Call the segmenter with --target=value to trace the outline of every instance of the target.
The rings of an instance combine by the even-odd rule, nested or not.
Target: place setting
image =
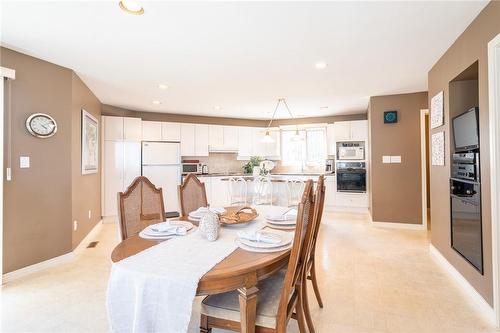
[[[239,231],[235,240],[236,243],[241,249],[252,252],[260,252],[264,253],[284,251],[290,248],[294,237],[294,233],[269,229],[269,230],[262,229],[257,231]]]
[[[298,213],[296,208],[291,208],[281,213],[266,214],[266,225],[271,228],[275,229],[284,230],[294,230],[296,225],[297,215]]]
[[[142,230],[139,234],[141,238],[153,240],[164,240],[172,238],[178,236],[184,236],[188,234],[194,227],[192,223],[187,221],[171,220],[167,220],[167,221],[154,224],[148,226]]]

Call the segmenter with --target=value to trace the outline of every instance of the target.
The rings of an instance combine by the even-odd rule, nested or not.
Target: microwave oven
[[[364,142],[338,142],[337,145],[337,160],[365,160]]]
[[[202,172],[202,163],[197,163],[183,162],[182,165],[182,174],[184,175],[192,173],[197,174],[201,174]]]

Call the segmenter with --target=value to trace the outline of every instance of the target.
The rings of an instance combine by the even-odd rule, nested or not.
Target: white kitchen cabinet
[[[249,157],[253,155],[253,140],[255,129],[251,127],[240,127],[238,130],[238,159],[241,160],[249,159]]]
[[[351,129],[350,122],[348,121],[343,121],[341,122],[335,122],[334,125],[335,141],[347,141],[351,140]]]
[[[124,191],[133,181],[136,177],[141,175],[141,142],[123,142],[123,189]]]
[[[142,139],[142,122],[141,118],[124,117],[123,120],[123,140],[125,141],[140,142]]]
[[[355,121],[350,121],[334,122],[334,129],[335,141],[366,141],[368,138],[368,124],[367,120],[359,120]]]
[[[236,151],[238,147],[238,127],[234,126],[224,126],[223,128],[224,140],[224,148],[227,150],[231,150]]]
[[[229,205],[229,181],[221,180],[229,177],[212,177],[211,180],[211,203],[210,201],[211,206],[223,207]]]
[[[357,141],[364,141],[368,139],[368,121],[366,120],[359,120],[355,121],[351,121],[351,139]]]
[[[224,147],[224,126],[218,125],[209,125],[209,144],[210,150],[222,150]]]
[[[142,140],[145,141],[161,141],[162,139],[162,126],[161,122],[146,121],[142,121]]]
[[[123,139],[123,117],[107,116],[103,116],[102,119],[103,119],[104,131],[104,140],[113,141],[122,141]]]
[[[117,215],[117,193],[123,191],[123,175],[124,171],[123,166],[123,156],[124,152],[123,147],[123,142],[119,141],[104,141],[103,167],[104,165],[103,180],[104,183],[103,188],[104,193],[103,206],[103,216],[113,216]]]
[[[334,206],[338,207],[361,208],[369,208],[368,199],[368,193],[353,193],[337,192],[335,195],[335,204]]]
[[[199,124],[195,124],[195,156],[208,156],[209,154],[209,129],[208,125]]]
[[[162,141],[170,141],[179,142],[181,139],[181,124],[179,123],[162,122],[161,125],[161,133]]]
[[[181,124],[181,156],[195,156],[195,125],[193,124]]]
[[[335,129],[335,125],[333,124],[328,124],[327,127],[327,154],[335,156],[336,154],[336,146]]]
[[[325,177],[325,194],[324,205],[327,207],[331,207],[335,206],[336,192],[337,192],[336,185],[336,181],[335,176],[329,176]]]
[[[262,142],[264,136],[266,131],[266,129],[260,128],[256,128],[254,129],[253,140],[253,152],[252,156],[259,156],[264,157],[266,154],[266,144]]]
[[[212,192],[211,194],[212,189],[211,184],[211,178],[213,177],[203,176],[199,176],[198,178],[200,181],[201,182],[205,184],[205,189],[207,197],[207,201],[209,205],[211,204]]]

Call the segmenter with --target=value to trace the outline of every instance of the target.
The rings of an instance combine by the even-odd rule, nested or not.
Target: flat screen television
[[[458,152],[473,150],[479,148],[479,128],[478,113],[479,109],[476,107],[470,109],[464,113],[452,119],[453,132],[455,147],[455,151]]]

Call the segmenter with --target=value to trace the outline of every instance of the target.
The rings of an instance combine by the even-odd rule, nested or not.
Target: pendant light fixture
[[[266,129],[264,137],[261,140],[261,142],[266,143],[271,143],[275,142],[275,139],[271,136],[270,132],[270,128],[275,118],[278,109],[281,103],[283,103],[287,111],[291,118],[291,119],[295,119],[291,111],[290,110],[286,101],[284,98],[279,98],[271,118]],[[301,141],[302,139],[301,135],[300,134],[298,126],[297,125],[294,135],[291,139],[293,141]]]

